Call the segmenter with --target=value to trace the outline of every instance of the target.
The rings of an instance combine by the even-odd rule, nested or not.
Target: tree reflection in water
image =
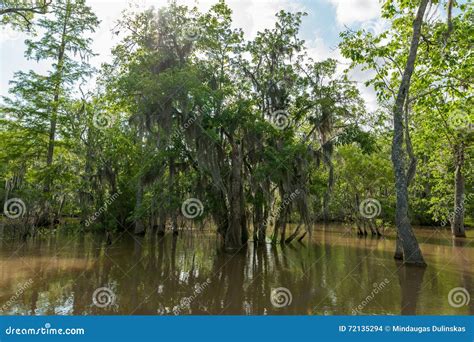
[[[336,231],[325,230],[315,232],[311,242],[293,244],[285,246],[267,244],[256,248],[253,244],[231,254],[221,251],[213,233],[185,232],[178,237],[174,235],[137,237],[125,234],[108,244],[103,236],[81,234],[72,236],[58,234],[34,239],[25,244],[19,241],[3,240],[0,252],[0,307],[8,304],[3,314],[43,314],[94,315],[119,314],[137,315],[174,314],[274,315],[287,314],[333,315],[350,314],[358,307],[361,314],[473,314],[473,303],[456,309],[448,304],[447,295],[452,288],[461,287],[472,293],[472,268],[468,266],[474,255],[474,249],[467,244],[453,243],[437,239],[423,243],[422,247],[430,266],[426,269],[404,266],[394,261],[391,253],[395,240],[383,239],[361,239]],[[104,307],[95,306],[92,299],[95,289],[106,287],[114,294],[114,302]],[[272,290],[284,288],[287,305],[274,305],[271,300]],[[34,281],[18,298],[11,300],[20,285],[30,278]],[[375,292],[375,286],[386,280],[387,284]]]

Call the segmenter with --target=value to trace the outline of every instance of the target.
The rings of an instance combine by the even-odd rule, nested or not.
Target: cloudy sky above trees
[[[280,10],[308,12],[304,19],[301,31],[301,37],[306,41],[310,56],[317,60],[321,60],[331,57],[340,61],[342,70],[348,63],[340,55],[337,46],[339,39],[339,33],[347,27],[356,29],[362,27],[375,31],[383,27],[383,22],[380,18],[380,6],[377,0],[227,0],[228,5],[232,8],[235,27],[241,27],[249,40],[259,31],[273,26],[275,13]],[[92,64],[98,68],[102,62],[110,61],[110,50],[118,42],[118,38],[111,32],[115,21],[121,17],[121,12],[130,6],[143,8],[160,7],[166,4],[167,0],[87,0],[88,4],[92,7],[98,17],[102,21],[100,27],[93,37],[94,41],[93,49],[99,55],[93,59]],[[8,91],[8,83],[12,78],[15,71],[33,69],[39,72],[48,70],[48,66],[23,59],[25,34],[18,33],[6,28],[0,34],[0,95],[6,95]],[[362,85],[369,75],[359,72],[352,72],[353,79],[359,82],[359,86],[369,109],[373,110],[376,106],[374,92]],[[181,0],[179,3],[197,7],[205,12],[216,1],[202,0],[198,2],[190,0]]]

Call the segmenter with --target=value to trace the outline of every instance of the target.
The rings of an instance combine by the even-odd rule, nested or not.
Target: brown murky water
[[[463,295],[474,292],[474,239],[470,238],[463,242],[454,241],[447,231],[420,230],[416,231],[429,267],[424,269],[401,266],[393,260],[394,239],[359,238],[341,227],[321,229],[314,231],[312,240],[283,247],[268,245],[262,248],[253,248],[253,244],[237,253],[229,254],[221,252],[214,233],[183,232],[178,238],[168,235],[163,238],[152,237],[136,238],[125,233],[110,246],[106,246],[104,238],[96,235],[66,235],[58,233],[47,237],[36,238],[26,243],[4,239],[0,240],[0,309],[3,314],[54,315],[155,314],[300,314],[307,315],[378,314],[444,314],[451,315],[474,314],[474,300],[466,304]],[[453,288],[464,288],[454,300],[461,300],[462,306],[450,305],[449,294]]]

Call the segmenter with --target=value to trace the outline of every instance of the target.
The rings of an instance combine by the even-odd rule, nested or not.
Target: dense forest
[[[3,205],[3,220],[22,240],[57,229],[67,229],[78,233],[103,232],[110,244],[123,232],[135,234],[179,235],[183,230],[215,230],[225,251],[235,251],[247,244],[288,244],[312,238],[315,223],[345,222],[360,236],[397,236],[395,257],[411,264],[426,264],[415,235],[418,225],[451,230],[453,237],[462,239],[474,221],[473,179],[473,33],[474,12],[470,1],[440,0],[386,0],[380,3],[383,16],[391,25],[380,32],[364,29],[342,31],[339,49],[349,64],[332,59],[314,60],[298,33],[306,13],[276,12],[274,27],[260,32],[250,41],[232,22],[232,12],[224,1],[217,1],[207,13],[171,1],[165,8],[125,11],[112,32],[121,40],[112,50],[112,59],[97,69],[88,63],[93,55],[91,35],[100,22],[85,0],[3,0],[0,9],[0,25],[27,33],[25,58],[33,63],[46,62],[50,66],[47,73],[19,69],[10,81],[9,95],[0,101],[0,177],[5,184],[0,193]],[[369,112],[360,91],[360,86],[374,87],[379,109]],[[350,75],[355,71],[371,71],[366,85],[357,84]]]

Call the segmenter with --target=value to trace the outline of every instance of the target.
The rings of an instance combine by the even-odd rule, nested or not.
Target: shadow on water
[[[208,314],[238,315],[243,314],[265,315],[296,314],[304,315],[377,314],[474,314],[472,302],[457,308],[449,304],[448,295],[453,288],[461,287],[472,293],[474,249],[467,241],[454,240],[451,244],[424,242],[421,246],[429,265],[427,269],[405,266],[393,260],[394,239],[358,238],[343,231],[317,230],[310,241],[283,246],[269,244],[256,248],[252,243],[233,254],[225,253],[220,249],[214,233],[185,232],[178,237],[172,235],[137,237],[125,233],[110,244],[100,235],[72,235],[56,233],[46,237],[37,237],[26,242],[0,239],[0,308],[3,314],[55,315],[116,314],[148,315],[161,314],[169,315]]]

